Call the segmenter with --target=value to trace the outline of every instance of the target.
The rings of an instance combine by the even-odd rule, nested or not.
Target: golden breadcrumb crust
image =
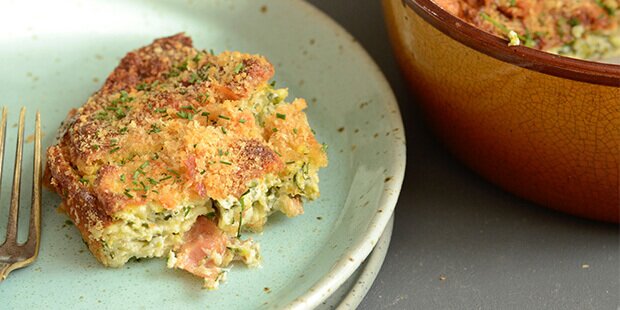
[[[274,73],[273,66],[262,56],[228,52],[217,55],[193,48],[191,39],[183,34],[155,40],[152,44],[128,53],[98,91],[81,108],[71,110],[59,132],[58,141],[47,150],[46,180],[51,188],[62,196],[63,207],[79,229],[96,257],[101,245],[90,237],[93,229],[100,230],[115,220],[115,213],[138,205],[155,204],[174,209],[181,202],[209,199],[222,199],[231,195],[237,197],[243,194],[249,181],[271,173],[284,177],[291,173],[287,168],[287,162],[303,160],[318,168],[327,165],[327,160],[321,145],[316,140],[302,111],[306,106],[304,99],[296,99],[292,104],[278,105],[273,112],[259,121],[248,102],[254,94],[268,87],[267,83]]]

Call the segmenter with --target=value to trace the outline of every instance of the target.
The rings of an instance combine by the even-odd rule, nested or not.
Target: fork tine
[[[3,106],[2,113],[2,118],[0,126],[0,186],[1,188],[2,174],[2,168],[4,152],[5,139],[5,135],[7,119],[7,108]]]
[[[34,244],[34,257],[38,256],[38,252],[40,240],[40,223],[41,201],[41,135],[40,116],[40,112],[37,110],[35,125],[35,138],[33,170],[32,204],[31,208],[29,230],[27,244],[28,248]]]
[[[13,185],[9,215],[9,219],[7,233],[5,242],[11,242],[16,243],[17,233],[18,219],[20,196],[21,172],[22,161],[23,145],[24,119],[25,119],[25,108],[23,107],[20,112],[18,131],[17,145],[14,170]]]

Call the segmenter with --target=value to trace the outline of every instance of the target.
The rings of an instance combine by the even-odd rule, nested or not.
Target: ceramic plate
[[[371,254],[367,258],[351,276],[330,296],[317,307],[316,310],[337,309],[337,310],[356,309],[363,300],[374,282],[381,268],[387,253],[391,239],[393,228],[393,224],[394,220],[393,215]]]
[[[276,67],[275,79],[279,86],[289,87],[291,96],[303,97],[309,101],[308,117],[320,140],[328,144],[329,167],[320,171],[322,198],[305,205],[305,215],[291,219],[278,215],[271,217],[264,233],[252,236],[261,243],[263,262],[260,268],[248,269],[240,265],[234,267],[218,291],[201,290],[201,281],[181,271],[166,269],[163,258],[129,263],[121,269],[104,269],[87,250],[75,228],[65,223],[66,218],[55,211],[60,199],[48,192],[44,194],[42,223],[43,235],[40,256],[34,265],[12,273],[0,286],[1,307],[16,308],[164,308],[307,308],[319,304],[344,282],[368,255],[386,226],[395,205],[403,177],[405,162],[405,144],[402,123],[393,94],[380,71],[354,39],[327,17],[303,1],[280,0],[274,1],[175,1],[169,0],[113,1],[3,1],[0,14],[0,103],[9,107],[10,114],[5,167],[11,167],[15,138],[15,123],[19,106],[27,106],[30,112],[27,119],[31,125],[35,110],[40,110],[43,116],[44,146],[51,145],[57,128],[70,108],[79,106],[97,89],[126,52],[149,43],[155,38],[183,31],[193,38],[195,47],[220,51],[228,49],[265,55]],[[0,232],[4,232],[11,170],[5,169],[0,214]],[[26,164],[24,181],[28,183],[32,167]],[[29,186],[24,186],[23,204],[28,204]],[[31,142],[25,149],[27,158],[33,153]]]

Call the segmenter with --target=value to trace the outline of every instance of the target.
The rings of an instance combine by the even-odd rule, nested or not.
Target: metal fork
[[[6,239],[0,247],[0,282],[6,278],[10,272],[16,269],[24,267],[30,264],[37,258],[39,249],[40,239],[41,183],[41,145],[40,114],[37,110],[36,116],[35,129],[35,145],[33,171],[32,200],[29,223],[29,232],[27,241],[24,243],[17,243],[17,236],[18,216],[20,197],[21,172],[23,148],[25,112],[25,108],[22,108],[20,113],[19,120],[17,144],[11,200],[9,212],[9,218],[7,229]],[[7,118],[7,110],[5,106],[2,111],[2,118],[0,126],[0,184],[1,186],[2,165],[4,154],[5,137]]]

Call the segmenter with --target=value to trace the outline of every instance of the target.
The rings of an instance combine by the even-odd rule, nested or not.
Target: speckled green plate
[[[63,308],[67,309],[178,308],[254,309],[259,308],[308,308],[319,304],[341,285],[368,255],[388,223],[398,196],[405,168],[405,143],[402,123],[394,97],[379,69],[351,36],[319,11],[300,0],[175,1],[171,0],[117,1],[19,1],[3,0],[0,12],[0,104],[9,106],[10,114],[7,152],[13,152],[15,140],[13,125],[20,105],[28,106],[30,125],[36,108],[43,112],[44,147],[52,143],[57,128],[70,108],[79,106],[96,90],[126,52],[149,43],[155,38],[183,31],[194,38],[195,47],[218,50],[231,49],[265,55],[275,64],[277,85],[289,87],[291,96],[305,97],[309,102],[308,117],[320,140],[328,144],[329,167],[321,171],[321,199],[306,205],[306,214],[292,219],[277,215],[271,218],[264,233],[252,236],[262,244],[263,266],[255,270],[236,265],[218,291],[203,291],[199,279],[180,271],[166,269],[164,260],[156,259],[130,263],[120,269],[106,269],[95,260],[83,244],[75,227],[66,225],[64,216],[55,212],[59,199],[47,191],[44,196],[42,227],[43,235],[39,259],[31,267],[13,272],[0,286],[0,309]],[[4,174],[0,212],[0,234],[4,233],[11,170],[7,169]],[[12,166],[12,153],[7,153],[4,166]],[[29,186],[24,186],[24,204],[28,204]],[[33,167],[26,165],[24,174],[30,176]],[[31,142],[26,148],[26,158],[32,154]]]

